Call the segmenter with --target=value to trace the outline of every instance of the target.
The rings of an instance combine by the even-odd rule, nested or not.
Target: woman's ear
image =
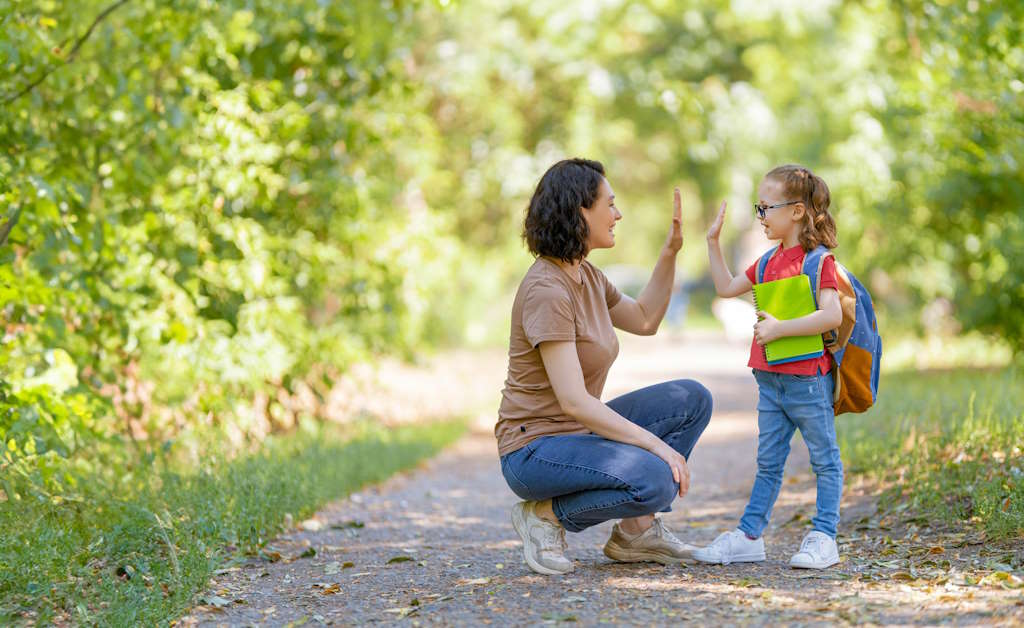
[[[807,213],[805,204],[802,201],[797,203],[793,207],[793,212],[792,217],[795,222],[801,221],[806,213]]]

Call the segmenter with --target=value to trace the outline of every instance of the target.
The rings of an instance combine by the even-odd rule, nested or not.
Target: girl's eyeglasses
[[[776,208],[795,204],[802,201],[797,200],[790,201],[773,205],[766,205],[758,203],[754,203],[754,209],[756,216],[760,219],[764,219],[767,211]]]

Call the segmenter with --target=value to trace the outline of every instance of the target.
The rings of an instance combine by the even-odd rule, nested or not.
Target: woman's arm
[[[549,341],[539,343],[539,351],[552,388],[563,412],[603,438],[644,448],[662,459],[671,467],[674,480],[680,485],[680,497],[687,492],[689,484],[689,473],[685,458],[652,433],[624,418],[587,391],[574,342],[568,341]]]
[[[638,335],[653,335],[657,330],[667,310],[674,281],[676,254],[663,249],[647,284],[636,300],[624,294],[619,302],[609,311],[613,325],[617,328]]]
[[[619,302],[609,310],[614,327],[639,335],[653,335],[657,330],[667,310],[674,281],[676,255],[682,246],[683,240],[681,229],[681,193],[677,187],[674,191],[674,207],[672,225],[648,283],[636,300],[624,295]]]
[[[745,274],[734,277],[726,264],[719,242],[719,237],[723,226],[727,203],[723,201],[715,220],[709,229],[707,236],[710,270],[715,287],[717,295],[724,298],[736,297],[751,290],[752,284]]]
[[[842,311],[838,291],[832,288],[823,288],[819,296],[819,309],[811,314],[799,318],[781,321],[767,313],[758,311],[757,315],[762,318],[754,327],[754,335],[756,343],[761,346],[780,338],[794,336],[820,334],[839,327],[842,321]]]

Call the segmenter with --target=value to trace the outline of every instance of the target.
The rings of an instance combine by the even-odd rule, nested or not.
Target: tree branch
[[[0,246],[5,245],[10,234],[14,227],[17,223],[23,210],[23,206],[19,206],[12,217],[7,222],[3,227],[0,227]]]
[[[41,83],[58,68],[68,64],[75,58],[80,48],[91,35],[98,24],[116,10],[131,0],[119,0],[100,12],[82,36],[78,38],[62,64],[52,66],[18,92],[4,99],[4,105],[10,104],[28,93]]]

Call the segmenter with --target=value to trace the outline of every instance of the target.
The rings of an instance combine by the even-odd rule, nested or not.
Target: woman
[[[600,400],[606,376],[619,350],[613,327],[640,335],[654,335],[666,311],[673,283],[676,256],[682,245],[680,196],[677,188],[672,226],[648,284],[636,300],[622,294],[601,271],[584,259],[591,250],[614,247],[614,226],[622,217],[600,162],[572,158],[555,164],[542,177],[530,202],[525,221],[524,237],[536,260],[522,280],[513,305],[507,378],[495,430],[503,474],[513,492],[525,500],[513,506],[512,521],[523,542],[526,562],[535,572],[551,575],[571,572],[574,564],[564,556],[566,530],[576,532],[611,519],[619,519],[603,551],[608,557],[623,562],[654,561],[669,565],[689,558],[694,548],[675,537],[653,513],[669,511],[673,499],[688,492],[689,474],[686,459],[709,421],[713,402],[708,390],[693,380],[676,380],[637,390],[604,404]]]

